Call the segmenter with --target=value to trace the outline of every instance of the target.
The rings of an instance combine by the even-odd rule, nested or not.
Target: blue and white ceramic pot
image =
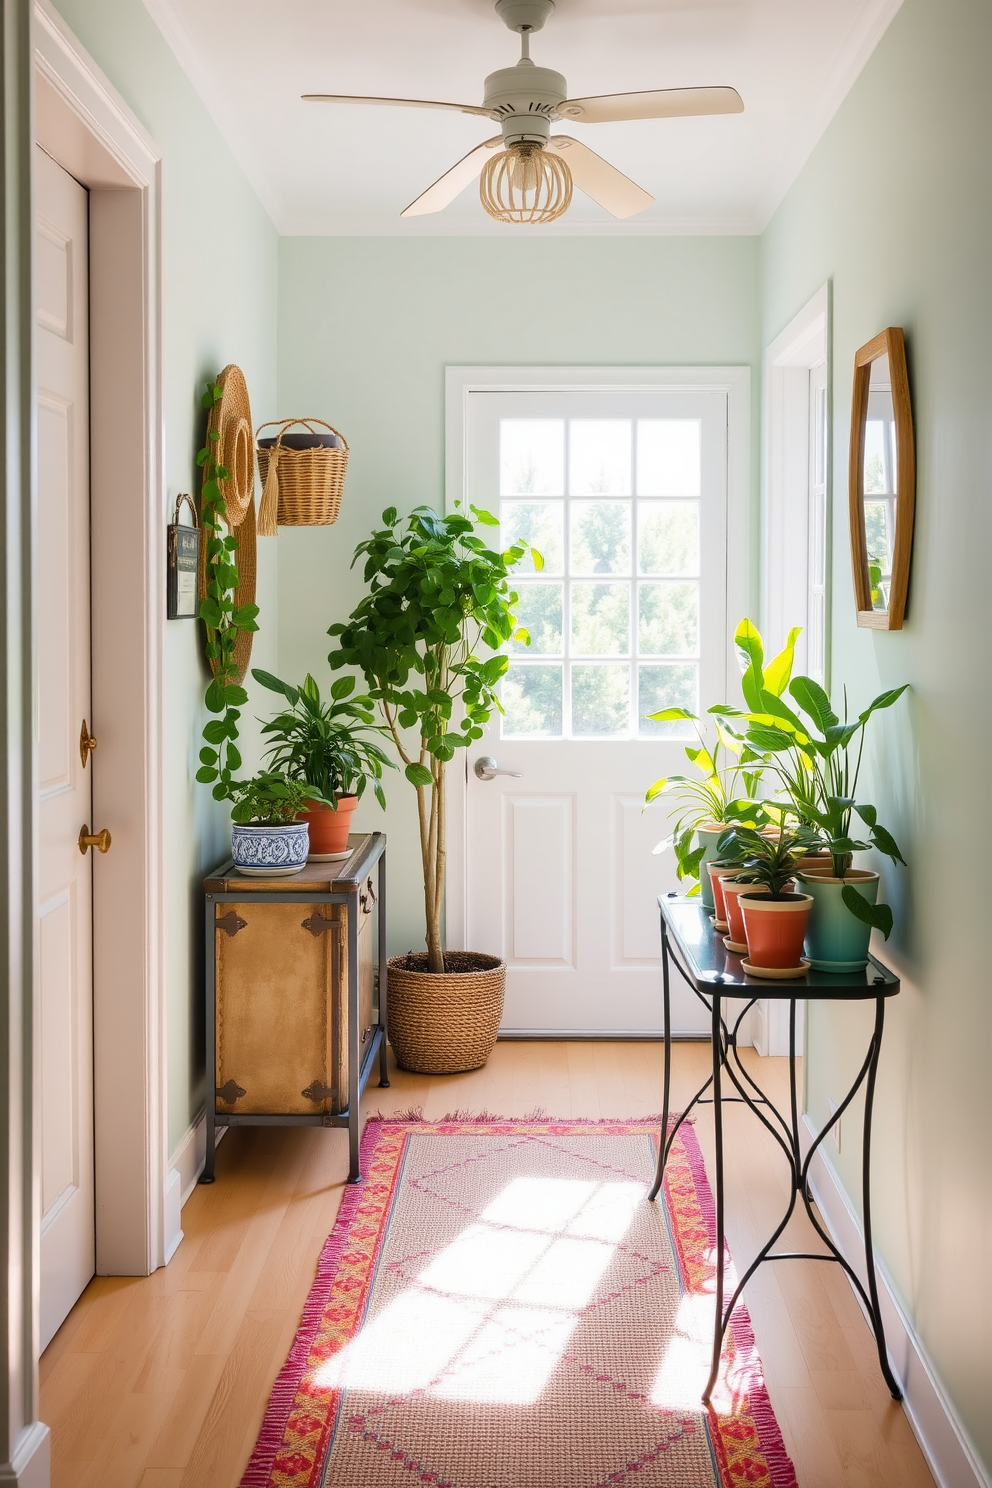
[[[286,876],[300,872],[306,864],[309,847],[309,834],[307,822],[303,821],[277,825],[250,825],[232,824],[232,855],[235,867],[242,874],[267,877]]]
[[[704,849],[698,868],[701,901],[709,913],[713,913],[715,908],[712,887],[707,866],[708,862],[717,857],[717,843],[720,837],[727,829],[727,824],[709,823],[696,828],[698,844]]]
[[[871,927],[856,917],[842,900],[844,886],[851,886],[870,904],[876,904],[879,886],[879,874],[870,871],[850,869],[843,879],[825,874],[801,871],[798,875],[804,892],[813,898],[805,940],[806,955],[813,969],[828,971],[857,971],[868,964]]]

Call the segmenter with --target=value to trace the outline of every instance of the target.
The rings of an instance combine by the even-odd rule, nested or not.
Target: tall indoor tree
[[[356,666],[364,673],[370,696],[376,700],[417,797],[424,884],[428,971],[441,975],[445,970],[441,927],[446,861],[445,770],[457,751],[477,742],[494,710],[502,711],[495,689],[510,663],[501,649],[512,638],[529,643],[528,633],[517,626],[513,612],[518,596],[510,587],[510,572],[530,551],[536,567],[542,567],[541,555],[520,541],[497,553],[476,533],[476,525],[498,527],[497,518],[472,505],[473,520],[459,511],[446,517],[423,505],[403,518],[391,507],[382,514],[382,526],[356,548],[355,563],[364,555],[367,593],[346,622],[329,627],[339,646],[328,657],[331,667]]]

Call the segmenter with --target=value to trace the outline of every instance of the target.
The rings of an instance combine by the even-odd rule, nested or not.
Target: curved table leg
[[[724,1183],[721,1072],[723,1061],[723,1049],[721,1041],[721,1001],[719,990],[714,986],[712,1005],[713,1104],[715,1143],[715,1184],[716,1232],[714,1337],[711,1370],[702,1397],[703,1403],[709,1403],[719,1371],[721,1348],[725,1325],[723,1315],[724,1271]]]
[[[670,976],[667,929],[663,915],[661,921],[663,997],[664,1037],[664,1066],[662,1118],[659,1145],[659,1152],[654,1183],[648,1195],[649,1200],[655,1200],[662,1184],[665,1165],[670,1145],[668,1134],[668,1122],[670,1107],[671,1057],[670,1000]]]
[[[871,1057],[866,1088],[863,1124],[862,1185],[865,1257],[873,1325],[881,1371],[894,1400],[902,1400],[902,1392],[889,1366],[879,1301],[873,1249],[870,1197],[870,1155],[873,1102],[884,1019],[885,996],[878,995],[876,999],[876,1016],[872,1039]]]

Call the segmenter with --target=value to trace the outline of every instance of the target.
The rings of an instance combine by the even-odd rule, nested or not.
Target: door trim
[[[643,391],[670,388],[726,392],[728,397],[727,484],[727,552],[745,552],[749,559],[732,577],[728,569],[727,614],[736,618],[749,612],[754,592],[751,534],[751,445],[750,368],[746,366],[538,367],[447,366],[445,370],[445,501],[448,512],[466,496],[466,432],[469,395],[478,392],[609,390]],[[445,899],[445,943],[449,949],[466,949],[467,859],[467,751],[463,751],[458,766],[448,770],[447,808],[448,812],[447,883]],[[737,674],[732,650],[728,645],[728,688],[735,686]]]
[[[32,0],[36,142],[90,191],[92,624],[94,732],[100,737],[100,768],[94,776],[94,820],[112,829],[113,849],[94,872],[94,1116],[96,1180],[96,1263],[98,1274],[147,1274],[166,1262],[165,1187],[168,1175],[163,933],[161,703],[165,510],[161,392],[160,151],[47,0]]]

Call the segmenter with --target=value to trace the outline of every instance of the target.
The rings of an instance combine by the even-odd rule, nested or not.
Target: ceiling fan
[[[590,148],[568,135],[551,135],[551,126],[559,120],[592,123],[740,113],[745,105],[734,88],[720,86],[657,90],[569,99],[565,79],[559,72],[534,65],[529,54],[530,33],[540,30],[555,9],[554,0],[496,0],[495,8],[507,27],[521,35],[521,57],[514,67],[500,69],[486,77],[483,106],[421,100],[326,94],[303,94],[307,101],[445,109],[492,119],[500,124],[501,132],[469,152],[400,213],[406,218],[442,211],[472,181],[481,176],[480,191],[483,207],[498,220],[517,222],[549,222],[561,216],[570,204],[573,183],[615,217],[624,218],[646,209],[654,198]]]

